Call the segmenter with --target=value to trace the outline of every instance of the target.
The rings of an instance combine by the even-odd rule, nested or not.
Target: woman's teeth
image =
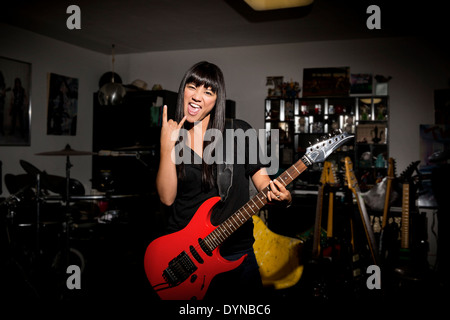
[[[190,103],[188,109],[189,114],[194,116],[198,114],[200,112],[201,108],[199,105],[194,104]]]

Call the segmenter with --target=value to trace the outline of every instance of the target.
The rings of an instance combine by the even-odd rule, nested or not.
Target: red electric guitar
[[[270,187],[267,186],[220,225],[216,226],[212,225],[210,218],[213,207],[219,201],[221,197],[213,197],[204,202],[197,211],[192,219],[185,228],[177,232],[160,237],[151,242],[147,248],[144,259],[144,267],[148,280],[161,299],[166,300],[178,300],[203,299],[213,278],[218,274],[237,268],[244,261],[246,255],[235,261],[228,261],[221,256],[219,250],[222,243],[234,232],[262,208],[267,202],[267,193]],[[335,150],[354,136],[339,131],[338,133],[307,148],[305,155],[276,179],[286,186],[302,173],[310,165],[317,162],[322,162]]]

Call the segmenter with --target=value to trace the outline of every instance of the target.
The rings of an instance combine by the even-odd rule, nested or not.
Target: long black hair
[[[222,132],[224,131],[225,123],[226,92],[223,74],[220,68],[214,64],[202,60],[201,62],[197,63],[187,70],[180,84],[178,95],[177,106],[175,114],[175,121],[180,122],[184,116],[184,93],[186,84],[192,83],[198,86],[202,86],[213,89],[212,90],[217,96],[215,105],[210,113],[210,118],[207,129],[216,129]],[[215,184],[215,177],[216,165],[207,165],[203,159],[202,162],[202,186],[206,189],[212,188]],[[177,166],[177,172],[178,178],[182,179],[184,176],[184,164],[182,163]],[[203,151],[211,142],[209,141],[204,141],[203,146]]]

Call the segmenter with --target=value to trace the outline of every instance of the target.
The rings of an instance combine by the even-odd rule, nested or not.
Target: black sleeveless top
[[[191,164],[185,164],[185,175],[184,179],[178,182],[177,196],[174,203],[171,207],[171,213],[168,219],[168,233],[172,233],[180,230],[187,226],[197,210],[203,202],[212,197],[220,195],[216,186],[209,190],[203,190],[201,182],[201,169],[202,165],[198,162],[191,161]],[[233,176],[232,183],[225,201],[219,201],[214,208],[211,219],[212,225],[218,225],[224,221],[238,210],[249,201],[249,181],[252,175],[265,165],[260,163],[259,156],[255,164],[249,163],[249,148],[258,148],[251,151],[260,150],[259,145],[255,146],[245,142],[245,151],[242,146],[238,147],[235,139],[235,161],[233,165]],[[222,244],[221,249],[222,255],[227,255],[250,248],[254,244],[253,229],[253,223],[251,219],[238,229]],[[253,130],[249,124],[241,120],[233,120],[234,129]],[[237,156],[239,152],[245,152],[245,163],[240,164],[237,160]],[[190,149],[192,157],[201,158],[191,149]]]

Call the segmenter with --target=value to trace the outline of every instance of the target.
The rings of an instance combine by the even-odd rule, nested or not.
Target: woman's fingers
[[[163,108],[162,122],[163,124],[167,123],[167,105],[164,105]]]
[[[283,184],[277,180],[271,180],[269,184],[270,192],[269,190],[267,194],[269,201],[274,201],[272,200],[279,201],[289,200],[289,195],[287,195],[288,191],[287,190]]]
[[[178,125],[178,130],[179,128],[180,130],[183,125],[187,117],[188,116],[184,116],[183,118]]]

